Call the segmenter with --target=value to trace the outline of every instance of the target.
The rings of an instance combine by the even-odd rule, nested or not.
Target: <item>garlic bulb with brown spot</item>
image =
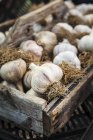
[[[80,61],[76,55],[76,54],[70,51],[65,51],[67,52],[62,52],[60,53],[54,58],[53,63],[57,65],[59,65],[63,63],[61,62],[65,62],[72,65],[74,67],[80,69],[81,68],[81,64]]]
[[[70,51],[76,54],[78,53],[78,52],[77,48],[73,45],[71,45],[69,41],[66,39],[64,39],[62,43],[61,41],[58,45],[56,45],[53,51],[54,57],[58,55],[59,53],[67,51]]]
[[[82,51],[80,52],[85,51],[89,51],[93,52],[93,33],[89,34],[91,35],[87,35],[83,37],[79,40],[77,40],[78,47],[79,51]]]
[[[77,33],[78,34],[90,34],[91,32],[91,28],[89,26],[85,25],[77,25],[77,27],[76,25],[74,29]]]
[[[93,14],[87,14],[89,15],[85,15],[84,18],[87,24],[91,26],[93,25]]]
[[[60,67],[52,63],[46,63],[40,66],[36,66],[36,65],[32,63],[30,66],[30,67],[33,72],[31,83],[31,88],[32,86],[33,90],[39,93],[44,93],[46,91],[49,86],[56,82],[60,81],[63,75],[63,73]]]
[[[43,47],[45,51],[50,52],[48,53],[52,52],[54,47],[57,43],[57,39],[56,35],[52,32],[48,31],[41,31],[41,32],[34,34],[35,42],[36,40],[37,44]]]
[[[4,43],[6,39],[5,35],[3,34],[5,33],[0,32],[0,45]]]
[[[83,14],[77,10],[75,9],[71,9],[67,14],[65,17],[65,20],[70,24],[74,26],[80,24],[85,24],[85,20]]]
[[[26,71],[26,65],[25,61],[21,59],[16,59],[18,60],[10,61],[8,62],[3,65],[2,66],[0,70],[0,75],[4,80],[14,83],[20,80],[20,78],[21,80]]]
[[[27,52],[31,52],[37,56],[41,59],[43,51],[43,48],[41,46],[37,45],[35,41],[31,40],[27,40],[27,41],[22,42],[20,46],[20,49]]]
[[[31,70],[27,72],[26,73],[24,77],[24,84],[29,90],[31,87],[31,83],[32,75],[32,71]]]

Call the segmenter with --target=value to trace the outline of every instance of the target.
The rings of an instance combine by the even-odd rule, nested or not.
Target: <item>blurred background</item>
[[[10,19],[14,19],[17,18],[17,17],[22,15],[29,11],[36,9],[38,7],[39,7],[44,4],[48,3],[50,1],[54,1],[52,0],[0,0],[0,22],[3,22]],[[72,0],[73,2],[77,4],[82,3],[93,3],[93,0]]]

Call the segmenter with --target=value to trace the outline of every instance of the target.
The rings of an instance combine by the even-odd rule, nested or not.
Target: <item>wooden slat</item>
[[[43,7],[25,15],[17,19],[17,20],[14,26],[13,27],[12,32],[11,30],[10,34],[6,40],[5,44],[2,45],[6,46],[10,46],[14,47],[16,46],[24,40],[26,40],[30,38],[31,38],[32,34],[32,25],[37,22],[43,19],[50,14],[54,13],[55,11],[61,7],[62,7],[63,1],[64,0],[56,0],[48,4]]]
[[[56,131],[60,128],[64,126],[67,121],[68,121],[71,116],[73,111],[75,110],[77,106],[83,102],[88,96],[90,94],[91,88],[93,91],[92,81],[93,83],[93,68],[81,81],[78,85],[78,86],[75,87],[74,90],[73,90],[67,95],[65,99],[61,101],[61,99],[59,104],[55,105],[55,107],[51,108],[50,109],[47,113],[45,108],[44,111],[44,119],[43,117],[44,125],[44,132],[47,136],[48,135],[55,132]],[[51,129],[48,129],[49,128]]]
[[[44,109],[47,104],[46,100],[43,99],[39,97],[31,96],[27,97],[29,96],[25,97],[27,96],[23,93],[13,88],[9,87],[6,87],[4,86],[0,88],[0,99],[4,98],[4,99],[8,101],[9,105],[10,103],[11,105],[16,107],[20,112],[24,113],[29,116],[37,120],[42,121],[42,109]]]

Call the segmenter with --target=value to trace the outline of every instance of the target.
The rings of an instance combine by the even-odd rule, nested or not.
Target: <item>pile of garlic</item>
[[[93,21],[92,17],[93,15],[87,15],[87,13],[91,12],[93,7],[93,5],[82,5],[76,6],[71,3],[68,14],[65,15],[65,22],[61,22],[56,24],[52,27],[51,31],[40,31],[42,30],[40,25],[39,24],[35,24],[34,29],[36,31],[33,35],[33,40],[29,40],[22,42],[21,43],[18,48],[20,52],[27,52],[27,53],[31,52],[34,56],[38,57],[39,63],[37,64],[31,62],[28,68],[26,62],[26,61],[20,58],[15,60],[12,60],[8,62],[1,66],[0,71],[0,76],[2,79],[2,83],[3,85],[7,85],[17,89],[27,94],[32,95],[43,97],[42,95],[51,94],[51,91],[49,91],[49,87],[51,87],[55,89],[59,88],[59,84],[60,85],[60,89],[63,88],[64,83],[62,83],[62,80],[65,75],[64,70],[60,65],[64,65],[64,63],[65,63],[74,69],[80,72],[81,72],[82,68],[81,62],[79,58],[79,54],[83,52],[93,52],[93,33],[92,28],[91,26]],[[1,44],[5,41],[5,37],[1,32],[0,34],[0,44]],[[45,53],[52,59],[47,59],[43,62],[42,59],[43,55],[45,55]],[[52,17],[50,15],[46,20],[47,24],[53,21]],[[55,90],[56,93],[60,91],[56,90]],[[7,34],[8,37],[8,31],[6,34]],[[52,96],[54,91],[53,89]],[[66,5],[68,6],[67,2]],[[74,22],[72,21],[77,20]],[[84,8],[84,10],[81,9]]]

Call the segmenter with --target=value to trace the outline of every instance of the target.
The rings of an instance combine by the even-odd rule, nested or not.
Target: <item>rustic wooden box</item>
[[[13,122],[17,125],[26,129],[30,131],[32,130],[38,133],[48,136],[55,132],[59,129],[65,125],[65,124],[69,119],[76,107],[80,104],[87,98],[90,93],[92,89],[93,81],[93,65],[90,66],[90,67],[86,69],[86,76],[76,82],[72,83],[68,88],[69,89],[67,94],[68,95],[64,97],[64,99],[61,97],[57,97],[50,102],[49,104],[43,99],[39,97],[35,97],[33,98],[17,90],[10,87],[0,85],[0,117],[2,117],[2,118]],[[37,21],[41,20],[50,13],[52,13],[62,11],[63,7],[63,1],[61,0],[56,0],[47,5],[42,8],[39,9],[34,12],[28,14],[19,18],[16,22],[13,27],[13,29],[6,41],[4,45],[10,46],[13,47],[17,46],[21,41],[31,38],[32,33],[32,29],[31,28],[33,23],[37,22]]]

